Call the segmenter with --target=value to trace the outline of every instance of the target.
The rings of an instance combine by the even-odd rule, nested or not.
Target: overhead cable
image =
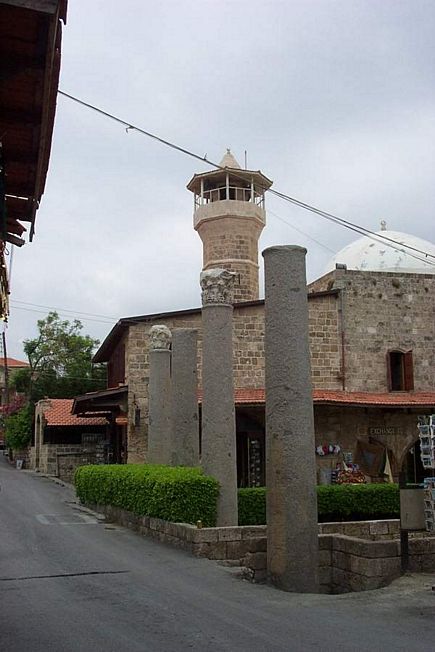
[[[399,242],[393,239],[375,232],[330,213],[317,208],[309,204],[280,191],[256,184],[261,189],[268,192],[277,197],[320,216],[339,225],[384,244],[394,249],[402,252],[430,266],[435,266],[435,255],[408,244]],[[126,131],[134,130],[162,144],[213,167],[224,171],[226,168],[217,163],[212,161],[205,156],[201,156],[192,151],[178,145],[131,123],[61,90],[57,90],[59,94],[108,118],[126,127]],[[231,176],[243,178],[242,175],[237,175],[237,171],[231,170]],[[404,250],[408,249],[423,255],[423,258]],[[427,259],[433,259],[433,262]]]

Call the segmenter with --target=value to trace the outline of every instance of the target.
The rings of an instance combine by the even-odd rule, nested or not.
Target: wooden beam
[[[19,127],[26,126],[26,127],[31,126],[32,127],[36,125],[39,126],[41,123],[41,112],[32,112],[10,109],[0,106],[0,122],[6,126],[15,126]]]
[[[42,80],[44,73],[44,61],[39,58],[32,58],[24,56],[10,55],[10,53],[4,53],[0,51],[0,78],[4,80],[11,79],[19,75],[26,74]]]
[[[6,241],[19,247],[21,247],[25,244],[25,240],[22,239],[14,235],[7,233],[5,239]]]
[[[22,8],[43,13],[55,14],[57,10],[59,2],[58,0],[2,0],[2,4],[13,6],[18,8]]]
[[[37,151],[33,149],[32,150],[21,148],[11,148],[7,146],[7,143],[4,143],[3,152],[4,150],[3,161],[6,168],[10,164],[18,164],[31,165],[36,166],[37,162]]]
[[[6,228],[7,232],[20,236],[25,232],[28,230],[21,224],[17,220],[13,220],[9,218],[8,217],[6,224]]]

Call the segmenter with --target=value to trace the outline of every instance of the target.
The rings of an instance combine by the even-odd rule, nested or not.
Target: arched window
[[[392,350],[387,353],[388,391],[410,391],[414,389],[413,366],[413,360],[412,351]]]

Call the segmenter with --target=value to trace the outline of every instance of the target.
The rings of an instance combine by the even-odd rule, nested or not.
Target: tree
[[[80,394],[104,388],[106,384],[106,370],[105,365],[92,365],[92,355],[99,342],[88,335],[81,335],[82,325],[79,320],[69,321],[60,319],[56,312],[50,312],[46,318],[37,321],[39,334],[35,339],[29,339],[24,342],[24,349],[30,365],[28,369],[23,369],[16,373],[11,383],[18,392],[24,392],[28,396],[31,404],[45,397],[58,398],[71,398]]]
[[[16,413],[6,417],[5,421],[6,439],[6,445],[10,448],[16,450],[24,449],[30,443],[32,436],[32,432],[33,410],[32,406],[29,404],[17,411]]]

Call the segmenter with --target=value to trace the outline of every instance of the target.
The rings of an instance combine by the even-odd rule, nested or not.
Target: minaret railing
[[[239,187],[225,184],[212,189],[207,190],[201,189],[201,194],[195,194],[194,199],[195,205],[195,209],[201,206],[220,201],[224,201],[228,199],[232,201],[250,202],[254,203],[258,206],[264,208],[264,193],[258,193],[255,189],[243,187]]]

